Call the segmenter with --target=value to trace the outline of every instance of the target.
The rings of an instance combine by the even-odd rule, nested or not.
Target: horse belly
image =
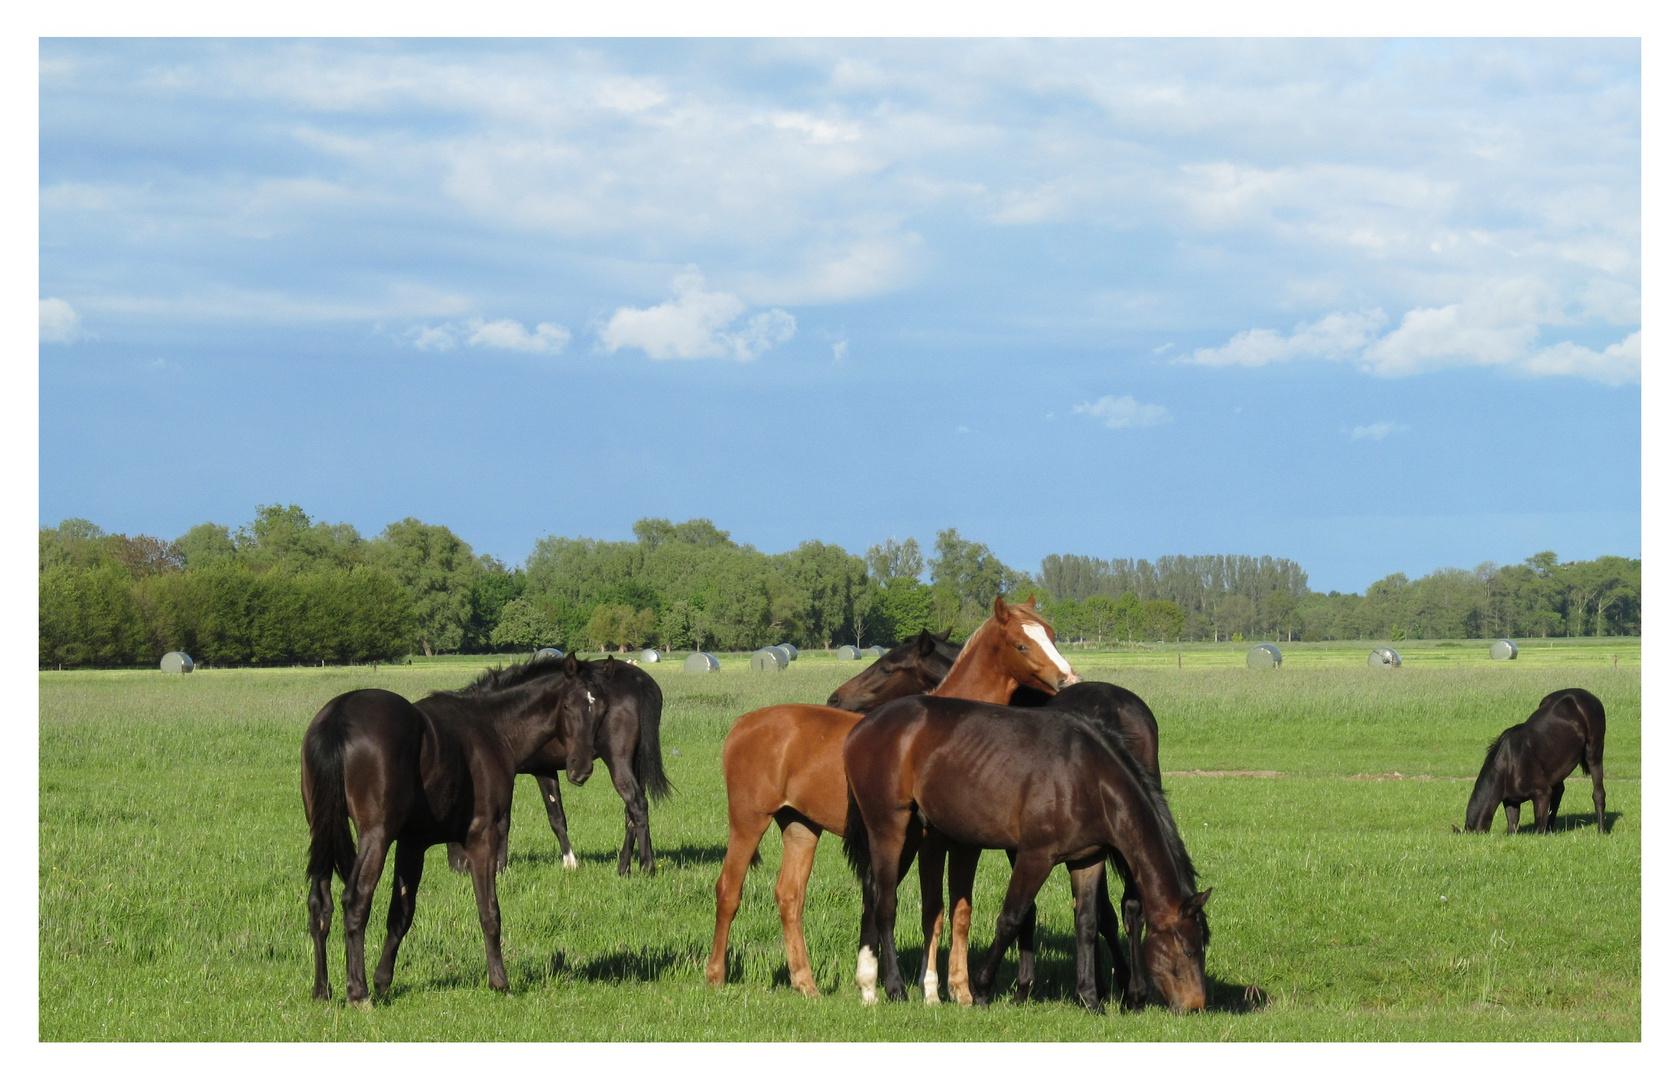
[[[1018,847],[1021,839],[1023,798],[1017,778],[993,778],[989,781],[961,769],[944,768],[924,770],[916,785],[914,797],[921,816],[927,824],[959,842],[992,849]]]

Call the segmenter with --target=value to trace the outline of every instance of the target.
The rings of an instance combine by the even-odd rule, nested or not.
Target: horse
[[[397,951],[412,922],[426,848],[439,843],[462,842],[471,874],[486,949],[489,984],[499,991],[508,987],[501,949],[494,866],[507,832],[516,767],[556,737],[570,749],[565,768],[572,783],[583,784],[593,769],[594,730],[606,706],[601,671],[579,663],[574,653],[561,660],[538,661],[509,671],[505,679],[452,692],[436,692],[414,703],[383,689],[354,690],[331,699],[312,719],[303,737],[301,791],[310,834],[308,907],[315,962],[314,998],[331,1000],[325,952],[332,914],[331,882],[334,871],[342,880],[349,1003],[368,1005],[363,935],[389,846],[396,844],[396,864],[386,938],[374,978],[374,988],[383,994],[391,984]]]
[[[740,902],[746,870],[760,862],[757,847],[772,820],[782,829],[784,854],[776,888],[792,986],[810,998],[818,996],[801,926],[805,891],[822,831],[843,832],[848,798],[840,748],[861,714],[818,705],[786,704],[756,710],[740,717],[723,743],[722,762],[728,801],[730,838],[716,887],[716,917],[713,948],[705,969],[708,986],[719,987],[725,982],[728,934]],[[1051,694],[1079,679],[1055,647],[1053,629],[1037,614],[1034,600],[1011,606],[997,597],[992,616],[971,635],[934,694],[1003,703],[1023,684]]]
[[[944,679],[960,651],[960,646],[949,641],[950,629],[935,635],[924,629],[916,637],[908,639],[882,656],[831,694],[825,703],[831,708],[863,714],[889,700],[932,690]]]
[[[828,706],[865,713],[889,701],[936,687],[948,672],[959,647],[948,642],[949,630],[936,636],[924,630],[915,638],[909,639],[837,689],[828,700]],[[1119,732],[1127,747],[1159,784],[1158,726],[1152,711],[1135,693],[1110,683],[1082,681],[1054,697],[1030,686],[1019,687],[1011,696],[1009,704],[1029,708],[1055,700],[1059,707],[1081,712]],[[1148,994],[1141,967],[1142,931],[1141,906],[1129,887],[1121,902],[1128,945],[1122,953],[1118,933],[1120,921],[1107,892],[1106,875],[1098,891],[1098,925],[1116,969],[1117,981],[1128,986],[1121,1003],[1129,1008],[1142,1007]],[[972,911],[965,903],[953,912],[949,989],[953,999],[965,1006],[973,1001],[967,978],[967,940]],[[1024,1002],[1034,978],[1036,905],[1027,914],[1018,938],[1019,954],[1016,1000]],[[928,981],[926,972],[936,970],[936,952],[924,957],[921,977],[926,1002],[937,1003],[937,977]],[[924,885],[924,904],[943,893],[936,882]],[[1098,989],[1106,994],[1106,971]]]
[[[647,672],[609,656],[601,661],[580,661],[600,668],[607,710],[594,735],[593,758],[605,760],[615,788],[624,802],[626,830],[618,866],[619,875],[628,875],[633,846],[639,849],[639,866],[650,874],[656,873],[649,829],[648,803],[667,797],[671,787],[664,772],[659,737],[663,697],[657,682]],[[551,740],[517,767],[517,772],[535,777],[551,828],[561,846],[563,867],[574,870],[579,864],[569,838],[558,779],[558,771],[566,767],[570,749],[557,739]],[[520,677],[531,665],[490,670],[472,685],[477,688],[494,689]],[[449,845],[450,868],[460,871],[467,867],[461,845]],[[498,858],[498,870],[506,867],[505,841]]]
[[[935,863],[950,852],[954,896],[971,894],[974,867],[982,848],[1015,849],[1014,869],[993,942],[973,980],[973,1003],[986,1004],[1004,951],[1022,929],[1036,895],[1054,865],[1067,864],[1076,896],[1077,996],[1088,1009],[1101,1013],[1095,966],[1100,870],[1106,857],[1137,891],[1144,923],[1143,965],[1174,1012],[1202,1009],[1207,1002],[1204,948],[1209,934],[1204,908],[1211,890],[1196,891],[1195,872],[1158,784],[1111,727],[1054,705],[1025,709],[924,695],[889,702],[854,725],[842,752],[848,784],[847,856],[864,887],[864,915],[856,978],[866,1004],[875,1002],[878,975],[889,999],[906,997],[894,943],[897,897],[893,886],[920,845],[923,859]],[[931,957],[939,934],[934,907],[924,900],[924,928]],[[937,889],[940,867],[923,864],[922,884]],[[925,979],[938,979],[930,963]]]
[[[1504,804],[1509,835],[1517,832],[1521,803],[1532,800],[1536,832],[1547,833],[1555,824],[1566,778],[1578,765],[1593,777],[1593,798],[1599,833],[1607,833],[1602,759],[1605,722],[1604,705],[1595,695],[1581,688],[1570,688],[1549,693],[1526,721],[1505,730],[1489,747],[1467,806],[1464,832],[1487,832],[1497,806]]]

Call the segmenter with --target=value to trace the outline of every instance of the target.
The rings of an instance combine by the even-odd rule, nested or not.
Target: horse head
[[[915,637],[904,641],[836,690],[826,701],[829,707],[855,712],[868,712],[886,701],[927,691],[937,686],[949,670],[955,655],[947,645],[950,629],[936,636],[924,629]]]
[[[1210,893],[1210,888],[1181,901],[1171,921],[1161,925],[1149,925],[1144,940],[1144,964],[1156,986],[1174,1013],[1202,1010],[1206,1004],[1205,946],[1210,935],[1204,908]]]
[[[994,599],[993,617],[989,622],[998,641],[992,646],[996,660],[1019,684],[1055,694],[1059,689],[1082,681],[1056,647],[1054,629],[1037,613],[1035,597],[1030,596],[1025,604],[1009,605],[999,596]],[[983,625],[977,636],[987,628]]]
[[[599,665],[579,660],[574,650],[565,657],[559,703],[560,725],[559,736],[566,749],[568,779],[575,785],[582,785],[592,775],[597,730],[607,706],[606,683],[616,662],[611,656]]]

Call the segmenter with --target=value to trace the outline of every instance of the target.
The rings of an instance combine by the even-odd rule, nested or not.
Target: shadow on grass
[[[652,982],[660,980],[673,969],[701,969],[704,959],[694,951],[660,947],[644,947],[635,949],[624,949],[600,955],[581,963],[573,963],[562,950],[550,955],[546,965],[530,962],[522,966],[521,974],[530,976],[534,982],[555,978],[567,978],[590,982]]]
[[[1558,814],[1552,832],[1565,832],[1580,829],[1597,830],[1597,818],[1595,813]],[[1605,824],[1607,832],[1613,833],[1617,821],[1623,816],[1621,812],[1607,810],[1605,814]],[[1534,822],[1519,825],[1518,834],[1531,834],[1535,832]]]
[[[684,869],[705,865],[720,866],[727,848],[720,845],[698,845],[686,844],[671,848],[654,847],[654,859],[666,869]],[[546,848],[535,851],[512,852],[509,856],[509,864],[540,866],[560,863],[563,857],[557,843],[551,850]],[[615,850],[611,852],[596,852],[574,851],[580,862],[617,866],[620,854]],[[631,875],[642,874],[637,858],[633,853],[631,861]]]

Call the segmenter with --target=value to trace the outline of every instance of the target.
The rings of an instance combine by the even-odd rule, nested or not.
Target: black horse
[[[602,672],[572,657],[541,661],[542,677],[509,678],[492,687],[481,681],[460,691],[432,693],[415,704],[387,690],[355,690],[331,699],[313,718],[303,737],[301,788],[310,834],[308,905],[315,960],[314,998],[330,999],[325,950],[332,912],[331,881],[335,870],[342,880],[349,1002],[368,1004],[364,949],[365,927],[389,847],[396,843],[396,864],[386,938],[373,983],[380,993],[390,986],[398,948],[412,921],[426,848],[439,843],[462,843],[474,888],[485,945],[490,986],[501,991],[508,987],[501,951],[495,865],[506,837],[516,767],[553,739],[578,749],[566,761],[569,779],[581,784],[592,771],[592,758],[581,748],[594,746],[594,731],[606,707]]]
[[[1110,726],[1056,706],[1025,709],[919,695],[894,701],[867,715],[849,734],[843,751],[850,798],[845,838],[848,857],[864,884],[864,922],[857,977],[866,1002],[874,1000],[878,973],[890,998],[905,996],[893,942],[897,891],[889,883],[901,877],[920,840],[923,858],[952,856],[953,907],[959,915],[972,893],[973,868],[982,848],[1014,849],[1018,855],[992,946],[974,979],[974,1003],[986,1002],[1004,949],[1020,932],[1040,886],[1055,863],[1068,864],[1076,895],[1078,997],[1087,1007],[1100,1011],[1095,965],[1100,873],[1105,858],[1135,887],[1149,933],[1143,942],[1143,965],[1175,1012],[1205,1006],[1206,891],[1195,892],[1195,873],[1158,785]],[[931,936],[937,927],[924,893],[924,932]],[[938,868],[924,867],[923,884],[938,880]],[[952,964],[967,960],[953,947]]]
[[[639,667],[609,657],[599,661],[579,661],[600,672],[607,710],[593,737],[592,758],[605,760],[615,788],[625,804],[626,831],[618,866],[618,874],[628,875],[633,848],[639,850],[640,867],[651,874],[655,872],[649,825],[649,802],[663,799],[671,790],[664,771],[659,736],[663,697],[657,682]],[[518,765],[517,772],[534,776],[552,829],[561,847],[563,866],[576,869],[578,861],[569,838],[558,778],[559,771],[566,767],[572,748],[555,738]],[[537,677],[553,677],[555,661],[538,662],[485,672],[472,686],[487,689],[506,687]],[[466,870],[464,853],[458,844],[449,846],[450,866],[457,870]],[[506,866],[505,841],[498,858],[498,870]]]
[[[1606,715],[1601,700],[1584,689],[1570,688],[1550,693],[1526,721],[1505,730],[1490,746],[1468,803],[1464,832],[1487,832],[1498,805],[1505,805],[1509,836],[1517,831],[1522,802],[1533,801],[1536,832],[1547,833],[1555,824],[1567,776],[1578,766],[1592,775],[1593,799],[1600,833],[1606,832],[1602,758]]]

